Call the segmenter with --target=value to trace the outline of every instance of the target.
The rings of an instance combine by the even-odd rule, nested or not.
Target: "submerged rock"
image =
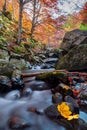
[[[22,96],[25,97],[26,97],[30,96],[33,92],[31,88],[24,88],[23,93],[22,91]]]
[[[14,130],[15,130],[18,129],[16,130],[23,129],[27,128],[31,126],[31,124],[26,121],[22,119],[17,117],[14,117],[10,119],[9,122],[9,127]]]
[[[16,100],[20,98],[20,92],[17,90],[13,90],[15,91],[12,91],[5,95],[5,98],[9,100]]]

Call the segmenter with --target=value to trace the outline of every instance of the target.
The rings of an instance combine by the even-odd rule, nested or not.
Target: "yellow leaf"
[[[57,106],[57,108],[61,115],[62,116],[68,120],[77,119],[79,118],[79,114],[74,114],[74,116],[70,110],[70,107],[68,106],[66,102],[62,102],[61,104]]]
[[[79,118],[79,114],[75,114],[75,115],[70,116],[69,115],[68,120],[77,119]]]
[[[72,113],[70,110],[69,106],[64,102],[61,103],[61,104],[57,106],[57,108],[60,113],[64,118],[68,118]]]

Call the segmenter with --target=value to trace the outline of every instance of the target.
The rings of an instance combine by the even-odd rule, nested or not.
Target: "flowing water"
[[[14,117],[17,117],[24,120],[26,122],[30,123],[31,125],[31,127],[25,129],[28,130],[57,130],[57,127],[60,130],[65,130],[65,128],[52,121],[48,118],[47,118],[45,114],[41,115],[39,115],[33,112],[29,112],[28,109],[32,107],[35,108],[37,108],[39,110],[44,111],[45,108],[52,104],[51,97],[52,96],[50,91],[48,90],[44,91],[34,91],[32,95],[28,97],[23,97],[15,101],[12,101],[12,97],[8,99],[0,98],[0,130],[2,129],[5,130],[12,130],[9,127],[9,120]],[[12,94],[13,96],[13,93]]]
[[[68,130],[62,125],[55,122],[50,119],[45,115],[44,111],[48,106],[52,105],[52,94],[50,90],[47,90],[47,84],[41,81],[32,80],[26,83],[25,82],[25,87],[23,93],[22,93],[17,90],[12,91],[6,94],[0,98],[0,130],[23,130],[21,129],[26,130]],[[13,123],[13,127],[11,126],[10,128],[10,123],[9,123],[13,118],[18,118],[18,121],[20,125],[27,124],[27,123],[30,124],[28,127],[24,128],[24,127],[20,129]],[[83,111],[80,111],[80,118],[87,122],[87,113]],[[26,73],[37,73],[38,71],[39,70],[30,70],[26,71],[24,72]],[[50,70],[40,70],[39,71],[40,72],[46,72]],[[34,91],[32,91],[28,88],[33,88]],[[35,110],[36,108],[39,112],[36,113]],[[82,130],[80,129],[72,129],[74,130]],[[38,114],[41,112],[43,114]],[[45,88],[46,90],[42,89]],[[69,130],[72,130],[70,128]],[[34,89],[36,88],[37,90]],[[26,93],[28,94],[23,94]]]

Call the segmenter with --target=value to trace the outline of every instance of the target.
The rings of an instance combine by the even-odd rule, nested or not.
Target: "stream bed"
[[[82,130],[83,127],[83,130],[87,130],[87,111],[84,110],[87,110],[87,106],[84,107],[84,109],[80,110],[80,116],[78,120],[80,120],[77,122],[76,120],[76,124],[72,125],[71,122],[67,121],[62,122],[59,118],[58,121],[55,121],[47,117],[46,112],[45,114],[45,109],[53,104],[52,99],[52,95],[51,89],[48,89],[48,84],[42,81],[38,81],[33,77],[32,77],[26,82],[25,82],[23,91],[17,90],[13,90],[0,96],[0,130]],[[49,72],[49,68],[48,70],[28,70],[22,73],[32,73],[45,72]]]

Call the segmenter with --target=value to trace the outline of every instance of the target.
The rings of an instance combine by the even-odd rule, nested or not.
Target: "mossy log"
[[[69,84],[68,77],[68,76],[66,73],[62,72],[58,72],[54,71],[56,72],[46,72],[42,74],[37,76],[36,79],[37,80],[42,80],[48,83],[49,83],[55,87],[60,83],[63,82],[61,83]]]

